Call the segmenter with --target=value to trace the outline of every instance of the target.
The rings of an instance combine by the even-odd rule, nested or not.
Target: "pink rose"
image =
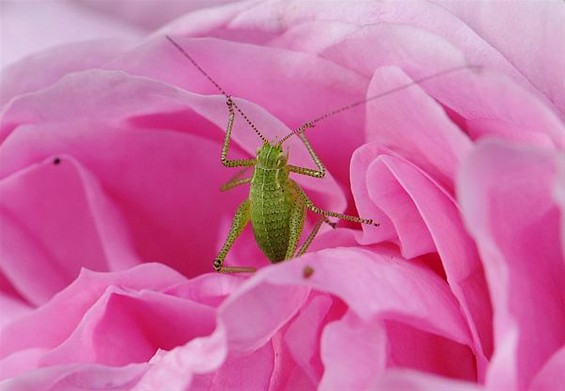
[[[565,219],[565,170],[564,7],[562,3],[459,3],[239,2],[188,13],[139,41],[104,40],[58,47],[32,56],[5,68],[2,75],[0,145],[1,285],[0,383],[5,390],[120,389],[258,389],[553,390],[563,384],[565,352]],[[293,176],[320,207],[376,219],[380,227],[347,225],[322,230],[304,257],[270,266],[247,229],[232,249],[225,263],[260,268],[254,275],[223,275],[212,272],[212,262],[224,241],[237,205],[248,195],[243,187],[222,194],[217,189],[236,173],[221,166],[219,157],[228,115],[225,98],[164,36],[173,36],[230,94],[270,141],[334,109],[455,67],[479,65],[433,78],[322,120],[306,134],[329,171],[324,180]],[[252,157],[261,141],[240,116],[236,116],[231,153],[234,158]],[[171,3],[154,3],[154,20],[146,4],[141,18],[121,9],[116,14],[149,30],[171,14]],[[296,137],[288,140],[291,164],[313,167],[307,151]]]

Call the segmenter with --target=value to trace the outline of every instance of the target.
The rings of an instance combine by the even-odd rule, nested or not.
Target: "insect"
[[[244,168],[220,188],[223,192],[245,184],[250,184],[249,198],[243,201],[237,209],[227,238],[219,253],[213,262],[213,267],[217,272],[228,273],[254,272],[256,268],[224,265],[224,261],[231,247],[247,225],[251,222],[255,239],[259,247],[272,263],[276,263],[299,256],[305,253],[324,223],[335,228],[336,224],[329,220],[330,217],[368,225],[379,226],[378,222],[365,218],[343,214],[323,209],[316,206],[298,184],[290,177],[290,173],[322,179],[327,171],[324,165],[305,136],[305,131],[319,121],[382,96],[442,74],[469,67],[469,65],[450,69],[413,82],[370,98],[341,107],[303,125],[276,142],[268,141],[259,130],[236,104],[228,93],[193,59],[191,55],[169,36],[165,36],[226,98],[228,113],[228,121],[220,158],[223,165],[227,167],[240,167]],[[231,136],[236,109],[261,139],[262,144],[254,158],[234,160],[228,158]],[[299,137],[317,168],[313,169],[289,164],[288,154],[283,151],[283,143],[293,136]],[[297,247],[304,227],[307,210],[319,215],[319,219],[301,246]],[[248,168],[253,168],[252,176],[242,177]],[[312,274],[305,272],[305,278]]]

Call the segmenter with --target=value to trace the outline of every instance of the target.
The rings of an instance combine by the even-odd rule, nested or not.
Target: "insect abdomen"
[[[285,259],[289,241],[289,219],[292,207],[292,203],[284,186],[279,185],[273,173],[268,172],[264,173],[256,172],[250,190],[250,196],[251,220],[256,241],[258,245],[271,262],[279,262]]]

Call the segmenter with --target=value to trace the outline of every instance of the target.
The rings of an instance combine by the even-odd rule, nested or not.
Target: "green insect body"
[[[280,146],[266,143],[260,148],[257,154],[255,169],[251,182],[249,200],[250,217],[256,242],[261,249],[272,262],[279,262],[289,257],[288,253],[293,247],[290,239],[300,235],[304,223],[305,209],[299,202],[298,196],[292,191],[287,164],[287,159]]]
[[[165,37],[226,97],[229,112],[228,123],[221,153],[221,163],[227,167],[243,167],[244,169],[221,187],[222,192],[244,184],[250,184],[250,196],[240,204],[236,212],[227,238],[213,264],[215,271],[226,273],[255,272],[255,267],[225,266],[224,261],[230,249],[247,225],[251,222],[255,239],[259,247],[272,263],[276,263],[302,255],[313,241],[323,223],[336,227],[327,217],[332,217],[362,224],[378,226],[372,219],[366,219],[321,209],[314,204],[296,182],[290,177],[291,173],[319,178],[323,178],[327,170],[304,135],[305,131],[316,123],[329,117],[363,104],[369,101],[439,76],[463,69],[477,69],[477,66],[466,65],[448,69],[397,88],[333,110],[305,124],[276,143],[269,142],[219,84],[209,76],[185,50],[169,36]],[[236,109],[263,142],[254,159],[231,160],[227,158]],[[318,169],[312,169],[288,164],[288,155],[283,151],[282,144],[293,135],[300,138]],[[321,216],[298,250],[298,243],[304,227],[307,209]],[[241,177],[243,172],[253,167],[253,176]],[[309,278],[313,272],[312,268],[304,270],[304,277]]]
[[[253,272],[255,268],[234,266],[225,266],[223,263],[231,247],[247,225],[251,222],[256,242],[265,255],[274,263],[302,255],[308,248],[324,222],[334,227],[336,225],[328,220],[328,216],[365,224],[373,224],[372,220],[342,214],[317,208],[296,182],[290,178],[290,172],[320,178],[325,176],[325,168],[304,135],[305,129],[314,126],[309,122],[277,143],[269,143],[256,128],[252,126],[263,142],[254,159],[228,160],[228,155],[235,114],[233,100],[228,96],[229,119],[221,155],[221,162],[227,167],[254,167],[253,176],[241,179],[239,174],[222,186],[222,190],[228,190],[240,185],[250,183],[250,197],[241,203],[236,212],[228,237],[213,264],[216,271],[228,273],[241,272]],[[282,143],[294,134],[301,138],[317,167],[317,170],[288,164],[288,155],[283,151]],[[320,219],[297,252],[298,244],[304,226],[307,209],[320,215]]]

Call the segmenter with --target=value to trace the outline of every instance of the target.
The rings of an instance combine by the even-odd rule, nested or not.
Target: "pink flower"
[[[3,70],[0,126],[1,262],[0,376],[4,389],[259,389],[554,390],[564,383],[565,337],[564,189],[565,181],[564,9],[561,3],[410,3],[239,2],[187,14],[138,42],[100,41],[59,47],[27,58]],[[378,220],[380,227],[344,225],[321,232],[307,254],[297,259],[270,266],[247,231],[236,243],[225,263],[260,268],[252,277],[213,274],[211,263],[224,241],[237,205],[248,195],[242,187],[224,194],[217,189],[235,173],[221,166],[219,156],[228,114],[224,96],[164,37],[172,36],[233,98],[270,141],[334,109],[394,89],[453,67],[479,65],[429,79],[322,120],[306,134],[329,171],[324,181],[294,176],[318,206]],[[252,157],[261,141],[240,116],[236,116],[231,157]],[[296,137],[288,140],[291,164],[313,167],[307,151]],[[155,20],[144,16],[139,26],[154,26],[169,13],[156,3]]]

